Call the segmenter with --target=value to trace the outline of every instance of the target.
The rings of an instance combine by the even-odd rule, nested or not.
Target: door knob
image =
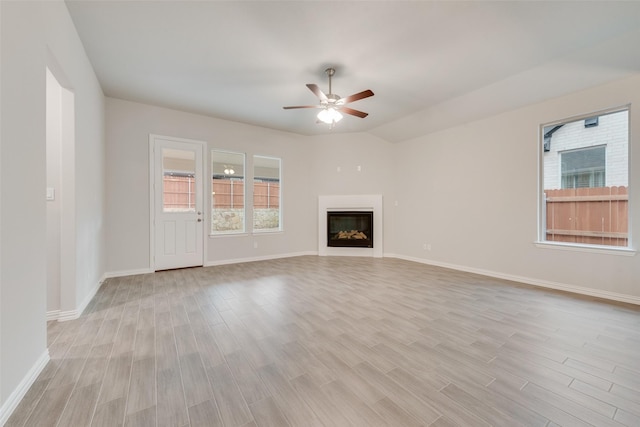
[[[198,217],[197,222],[202,222],[202,220],[203,219],[199,218]]]

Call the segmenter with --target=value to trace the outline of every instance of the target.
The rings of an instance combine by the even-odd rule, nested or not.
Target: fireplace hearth
[[[334,247],[373,248],[373,212],[369,211],[327,211],[327,247]]]

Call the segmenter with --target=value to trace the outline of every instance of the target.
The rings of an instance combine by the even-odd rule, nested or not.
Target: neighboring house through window
[[[599,146],[597,147],[583,148],[560,153],[561,159],[561,188],[575,188],[598,187],[604,187],[606,179],[605,177],[606,167],[605,158],[606,146]]]
[[[625,108],[544,125],[541,133],[542,183],[540,240],[585,245],[629,247],[628,219],[629,169],[629,108]]]

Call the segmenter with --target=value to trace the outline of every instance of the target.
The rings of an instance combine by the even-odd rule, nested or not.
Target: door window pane
[[[163,212],[195,212],[196,208],[195,155],[193,151],[163,148],[162,153],[163,177]]]

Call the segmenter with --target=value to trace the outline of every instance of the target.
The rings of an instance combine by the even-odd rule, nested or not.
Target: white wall
[[[633,244],[637,250],[640,239],[640,172],[640,156],[634,154],[640,151],[640,111],[633,106],[640,103],[640,75],[630,78],[423,136],[396,146],[394,153],[398,167],[396,186],[399,205],[396,209],[395,245],[389,249],[402,257],[523,280],[531,283],[583,291],[596,295],[622,298],[640,303],[640,256],[626,256],[542,248],[535,245],[538,234],[538,182],[539,124],[633,103],[630,113],[631,148],[630,205]],[[432,251],[423,250],[423,243],[431,244]]]
[[[2,306],[0,310],[2,328],[0,401],[3,405],[27,373],[46,351],[45,317],[46,303],[45,277],[46,263],[44,242],[45,228],[45,209],[43,191],[45,185],[44,108],[44,83],[45,62],[42,55],[29,55],[24,52],[33,52],[43,48],[36,34],[41,33],[39,17],[31,17],[34,7],[24,7],[16,3],[2,2],[2,32],[1,36],[2,74],[2,163],[0,170],[2,177],[2,230],[0,274],[2,278]],[[29,177],[16,186],[16,177]],[[33,117],[42,117],[42,124],[34,123]],[[8,40],[22,40],[12,45]]]
[[[321,194],[383,194],[385,254],[548,286],[630,301],[640,302],[640,288],[636,283],[640,273],[638,257],[542,248],[535,245],[538,234],[538,164],[540,124],[640,101],[637,87],[640,76],[631,78],[433,133],[404,143],[391,144],[369,134],[333,134],[305,137],[147,105],[114,99],[107,99],[108,213],[108,271],[114,274],[149,270],[148,135],[154,133],[206,141],[213,148],[247,153],[271,155],[283,158],[284,233],[269,235],[250,235],[207,238],[207,264],[213,264],[316,251],[317,245],[317,196]],[[631,195],[632,222],[640,223],[638,201]],[[638,133],[640,121],[631,107],[631,135]],[[631,186],[640,188],[639,178],[631,173]],[[635,244],[640,241],[637,228],[631,233]],[[632,159],[632,171],[637,170],[640,158]]]
[[[252,158],[255,154],[282,158],[283,232],[206,237],[207,257],[205,264],[213,264],[296,254],[317,252],[317,214],[318,194],[391,194],[393,183],[392,145],[368,134],[332,134],[316,137],[307,137],[119,99],[107,98],[107,164],[108,272],[115,274],[149,271],[149,174],[148,145],[149,133],[206,141],[208,148],[247,153],[247,178],[251,180]],[[392,229],[391,214],[385,216],[385,228]],[[207,164],[211,157],[207,151]],[[210,226],[206,217],[206,230]],[[392,203],[390,197],[384,204]]]
[[[60,312],[61,282],[61,198],[62,194],[61,187],[62,120],[62,87],[47,67],[46,78],[46,187],[54,190],[54,200],[47,200],[46,207],[47,220],[46,229],[47,257],[47,313],[56,313]]]
[[[537,235],[538,161],[538,130],[539,124],[640,101],[640,76],[426,135],[394,146],[368,134],[331,134],[319,137],[306,137],[165,109],[108,98],[105,112],[104,97],[64,4],[60,1],[40,2],[0,2],[1,81],[0,188],[0,422],[4,419],[28,379],[46,358],[46,206],[44,198],[46,183],[45,69],[48,65],[75,97],[75,116],[73,163],[72,252],[64,255],[72,260],[72,288],[66,290],[71,297],[60,308],[71,311],[81,308],[93,294],[105,269],[111,272],[149,269],[149,232],[148,133],[204,140],[211,147],[264,155],[283,158],[284,233],[207,238],[207,264],[315,251],[317,247],[317,195],[322,194],[383,194],[385,214],[385,252],[408,258],[550,284],[566,285],[604,295],[626,295],[640,299],[638,258],[595,253],[544,249],[534,246]],[[640,184],[640,156],[634,156],[630,175],[632,240],[637,248],[640,236]],[[631,106],[631,136],[640,134],[640,113]],[[638,140],[631,140],[631,153],[638,151]],[[431,244],[432,251],[423,250],[423,243]],[[27,177],[16,186],[17,177]]]
[[[3,70],[2,65],[3,58],[2,51],[2,37],[3,31],[2,8],[0,5],[0,191],[2,190],[3,176],[2,169],[3,161],[2,155],[3,139],[4,135],[1,131],[3,115],[2,114],[3,106],[1,101],[2,97]],[[3,317],[0,313],[0,385],[3,383],[3,352],[2,348],[4,328],[3,325]],[[3,232],[4,226],[2,218],[3,206],[2,201],[2,197],[0,197],[0,242],[3,242]],[[4,307],[2,295],[3,293],[3,276],[0,272],[0,310]],[[4,408],[7,399],[3,397],[2,387],[0,387],[0,408]],[[0,243],[0,268],[2,268],[3,262],[2,247]],[[4,417],[8,416],[9,409],[8,408],[0,410],[1,415],[3,411],[8,413]]]
[[[149,232],[149,133],[205,141],[208,145],[206,156],[206,172],[210,173],[210,149],[217,149],[247,153],[246,176],[251,180],[253,154],[282,158],[283,223],[284,232],[205,237],[207,253],[205,264],[214,264],[243,259],[254,259],[313,251],[317,249],[315,223],[316,193],[309,191],[313,183],[312,176],[309,172],[312,160],[308,154],[310,145],[307,139],[301,136],[179,111],[111,98],[107,98],[106,107],[107,162],[108,168],[107,178],[108,258],[107,270],[112,274],[148,271],[150,267]],[[210,206],[210,188],[205,183],[205,206]],[[209,229],[209,210],[205,209],[205,230]]]
[[[383,231],[384,251],[389,252],[388,248],[393,247],[394,236],[394,184],[403,185],[401,180],[396,180],[397,165],[394,160],[393,151],[396,146],[377,137],[365,133],[335,134],[329,133],[325,135],[309,137],[310,147],[308,154],[313,159],[312,170],[314,196],[321,195],[368,195],[379,194],[383,196]],[[313,220],[317,222],[317,211]]]
[[[50,67],[60,82],[74,93],[76,110],[74,173],[77,181],[74,198],[83,200],[74,207],[72,214],[75,218],[73,238],[77,243],[77,252],[61,255],[78,261],[74,270],[73,301],[86,301],[104,273],[103,187],[104,161],[104,106],[102,93],[64,3],[60,1],[36,2],[4,2],[0,4],[1,11],[2,121],[1,133],[2,155],[0,167],[2,201],[0,231],[2,235],[0,246],[1,321],[0,376],[0,423],[4,419],[47,357],[46,346],[46,204],[44,195],[46,186],[46,130],[45,117],[46,67]],[[68,310],[78,310],[77,304]]]

